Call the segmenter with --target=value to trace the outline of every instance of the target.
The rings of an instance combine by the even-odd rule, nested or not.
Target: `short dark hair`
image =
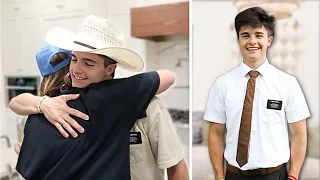
[[[245,25],[249,25],[255,28],[255,27],[259,27],[264,26],[268,31],[268,36],[272,36],[276,35],[274,33],[275,24],[274,23],[275,19],[273,15],[271,15],[269,16],[266,12],[266,11],[259,7],[251,7],[253,8],[249,8],[239,13],[235,18],[235,26],[237,34],[238,39],[239,38],[239,34],[241,27]]]
[[[104,62],[104,66],[106,67],[111,64],[116,64],[117,62],[111,58],[107,56],[103,55],[98,54],[100,55],[98,56],[101,56],[103,58]],[[111,75],[113,79],[115,75],[115,72],[114,71]]]

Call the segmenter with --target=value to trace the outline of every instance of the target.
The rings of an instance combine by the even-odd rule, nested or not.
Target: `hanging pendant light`
[[[293,13],[293,11],[300,7],[300,0],[234,0],[234,5],[237,9],[240,12],[246,9],[257,6],[262,8],[268,12],[266,13],[272,14],[277,20],[291,17]]]

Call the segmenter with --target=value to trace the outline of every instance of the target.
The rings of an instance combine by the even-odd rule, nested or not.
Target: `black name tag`
[[[130,144],[142,144],[141,133],[142,132],[130,132],[129,140]]]
[[[282,101],[276,100],[268,100],[267,103],[267,109],[281,110],[282,108]]]

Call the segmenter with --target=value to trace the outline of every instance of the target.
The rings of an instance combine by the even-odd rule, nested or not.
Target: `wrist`
[[[38,113],[43,113],[42,108],[43,110],[43,103],[44,105],[43,101],[47,98],[49,97],[47,96],[42,96],[39,100],[37,105],[37,109]]]
[[[223,176],[216,176],[218,177],[214,180],[225,180],[225,177]]]
[[[298,178],[294,176],[289,174],[288,177],[288,179],[293,180],[298,180]]]

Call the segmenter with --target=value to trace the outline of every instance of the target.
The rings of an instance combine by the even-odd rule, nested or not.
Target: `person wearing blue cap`
[[[61,89],[63,88],[65,75],[68,73],[69,69],[69,65],[71,61],[72,55],[71,56],[71,51],[63,49],[47,44],[41,48],[36,55],[36,59],[38,67],[40,73],[43,78],[39,89],[39,95],[42,96],[48,95],[53,97],[52,93],[59,94]]]
[[[49,44],[47,44],[41,48],[36,55],[37,64],[40,71],[40,73],[42,77],[46,77],[48,75],[55,73],[62,68],[63,68],[70,64],[72,56],[71,51],[56,47]]]
[[[168,176],[168,180],[181,179],[188,179],[188,171],[185,163],[183,150],[170,116],[164,105],[159,98],[154,97],[151,101],[146,111],[147,117],[137,120],[130,132],[130,162],[131,180],[152,180],[163,179],[164,175],[163,169],[167,168]],[[47,44],[41,48],[36,55],[37,64],[41,74],[43,77],[39,90],[39,95],[42,96],[48,95],[53,96],[59,95],[61,90],[63,92],[64,79],[69,70],[69,64],[71,60],[72,52],[68,50],[63,49]],[[21,145],[20,143],[16,145],[16,153],[19,154]],[[50,117],[50,113],[45,116]],[[145,171],[147,167],[149,171]]]
[[[130,177],[126,164],[128,157],[127,146],[128,142],[121,141],[128,137],[128,135],[124,135],[124,131],[130,132],[125,126],[131,127],[135,120],[124,123],[122,119],[129,119],[129,116],[144,117],[146,105],[143,101],[150,101],[153,93],[158,89],[157,92],[161,92],[170,86],[173,82],[162,77],[168,76],[168,72],[161,71],[138,75],[128,78],[117,80],[111,80],[117,63],[127,65],[133,69],[134,58],[132,64],[127,64],[118,57],[111,58],[105,54],[90,52],[73,51],[69,74],[64,79],[71,84],[66,83],[65,86],[72,86],[70,90],[68,87],[64,93],[68,94],[73,93],[80,93],[80,99],[73,97],[73,101],[69,101],[68,105],[83,112],[88,113],[90,117],[90,121],[81,121],[77,116],[71,116],[82,126],[86,128],[86,133],[82,134],[76,139],[69,138],[64,139],[59,136],[53,126],[47,123],[43,116],[35,115],[29,116],[26,126],[25,133],[25,137],[18,162],[17,169],[25,178],[38,179],[127,179]],[[109,76],[110,80],[99,83],[100,78],[97,74],[91,73],[86,69],[101,63],[105,65],[105,72],[101,71]],[[73,126],[71,117],[64,117],[58,124],[56,118],[51,121],[61,133],[61,128],[69,129],[69,123]],[[133,99],[140,101],[140,103],[134,103],[133,109],[142,109],[141,113],[131,113],[125,114],[121,113],[122,106],[127,107],[126,103],[132,105]],[[49,102],[49,99],[44,96],[37,102],[37,111],[41,112],[46,109],[40,103]],[[58,67],[56,64],[51,67],[40,69],[42,75],[47,74],[63,67]],[[128,80],[139,82],[138,92],[143,93],[138,96],[131,94],[125,95],[125,91],[133,91],[137,86]],[[88,44],[81,43],[77,41],[73,42],[80,45],[88,48]],[[143,84],[148,84],[144,81],[151,82],[147,89],[143,89]],[[85,114],[80,115],[73,111],[73,114],[84,117]],[[34,158],[29,157],[36,153]],[[111,101],[115,103],[103,103]],[[119,92],[112,90],[116,88]],[[91,171],[84,171],[89,168]],[[109,116],[103,115],[107,113]],[[105,149],[102,153],[101,149]],[[46,161],[46,165],[42,164]],[[59,52],[60,50],[52,52]],[[129,54],[127,50],[126,55]],[[147,79],[154,79],[151,81]]]

